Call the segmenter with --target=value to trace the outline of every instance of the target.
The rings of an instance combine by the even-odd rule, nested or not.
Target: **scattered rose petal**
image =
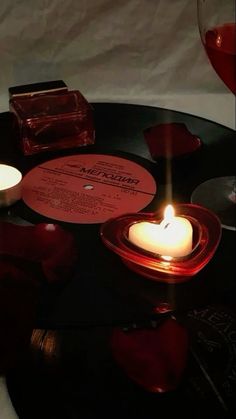
[[[59,281],[69,279],[73,272],[77,258],[77,254],[73,236],[58,225],[50,224],[39,224],[35,226],[24,226],[1,222],[0,225],[0,374],[4,374],[9,368],[13,368],[17,362],[22,361],[27,345],[29,345],[34,323],[40,287],[40,281],[45,279],[49,282]]]
[[[113,332],[111,340],[112,353],[116,361],[129,377],[139,385],[152,392],[166,392],[174,389],[179,385],[186,365],[188,352],[188,336],[185,328],[173,319],[168,319],[156,328],[134,330],[127,332],[117,328]]]
[[[16,266],[12,265],[12,260],[0,260],[0,374],[4,374],[8,369],[14,367],[17,362],[22,358],[24,352],[29,344],[30,338],[32,332],[38,298],[39,284],[35,278],[28,271],[24,271],[19,265]]]
[[[25,226],[8,223],[0,223],[0,232],[1,236],[0,245],[0,255],[6,255],[21,258],[27,261],[40,263],[45,276],[48,281],[66,280],[73,271],[77,257],[76,249],[73,236],[58,225],[42,223],[35,226]]]
[[[170,158],[183,156],[191,153],[196,151],[201,145],[201,140],[190,132],[187,128],[185,124],[181,123],[167,123],[165,124],[159,124],[146,129],[144,132],[144,137],[148,146],[151,155],[154,160],[158,158]]]

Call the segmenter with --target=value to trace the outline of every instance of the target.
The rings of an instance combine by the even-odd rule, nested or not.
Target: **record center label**
[[[146,207],[152,200],[156,192],[156,182],[150,173],[140,165],[127,159],[108,155],[90,154],[83,154],[63,157],[46,162],[32,169],[23,179],[22,195],[24,203],[38,213],[47,217],[61,221],[76,223],[100,223],[127,212],[136,212]]]

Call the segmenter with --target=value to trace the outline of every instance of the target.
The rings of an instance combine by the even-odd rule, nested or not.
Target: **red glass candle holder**
[[[32,95],[26,94],[22,94],[14,96],[10,99],[10,111],[15,115],[15,126],[16,136],[24,155],[29,155],[41,152],[83,146],[93,144],[95,140],[95,132],[93,122],[92,107],[79,91],[69,91],[65,90],[57,93],[49,91],[43,95],[40,91]]]
[[[175,206],[175,210],[176,216],[183,217],[191,223],[193,231],[193,244],[191,253],[183,257],[172,257],[171,260],[166,260],[164,256],[147,251],[131,243],[128,238],[128,232],[130,227],[135,223],[147,221],[148,222],[158,224],[162,221],[163,216],[160,212],[154,213],[148,213],[126,214],[116,218],[110,219],[101,226],[100,234],[103,241],[106,246],[120,256],[122,260],[130,269],[143,276],[153,280],[168,283],[179,283],[187,281],[194,275],[198,273],[210,260],[214,254],[218,246],[221,236],[221,225],[217,216],[206,208],[197,205],[189,204],[180,204]]]

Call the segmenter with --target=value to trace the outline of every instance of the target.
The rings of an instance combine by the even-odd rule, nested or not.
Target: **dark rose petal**
[[[73,237],[70,233],[62,229],[60,226],[52,224],[39,224],[35,226],[21,226],[8,223],[0,223],[0,374],[4,374],[8,369],[14,367],[17,362],[22,361],[24,352],[29,344],[34,322],[41,280],[45,279],[50,282],[69,279],[73,271],[77,258],[77,254]]]
[[[47,277],[48,281],[52,281],[68,279],[74,270],[77,258],[77,253],[73,236],[68,232],[64,230],[59,226],[54,224],[39,224],[35,226],[34,235],[35,240],[37,243],[38,251],[41,255],[42,264],[42,268],[46,277]]]
[[[147,390],[153,392],[164,392],[172,390],[176,388],[180,382],[186,365],[188,352],[188,337],[185,328],[173,319],[168,319],[157,328],[153,329],[142,329],[125,332],[118,328],[114,329],[111,340],[112,352],[115,360],[130,378]]]
[[[191,153],[197,150],[201,145],[201,140],[190,132],[187,128],[184,123],[168,123],[164,124],[159,124],[146,129],[144,132],[144,137],[148,146],[151,155],[154,160],[158,158],[170,158],[183,156]]]
[[[46,278],[49,281],[63,280],[68,278],[68,277],[73,271],[77,257],[76,249],[73,237],[70,233],[64,230],[60,226],[53,224],[39,224],[35,226],[22,226],[9,223],[0,223],[1,240],[0,243],[0,254],[12,256],[28,261],[40,263]]]
[[[0,374],[4,374],[7,369],[14,367],[17,362],[21,360],[29,342],[33,327],[38,297],[39,288],[39,284],[29,273],[24,271],[18,266],[13,266],[11,260],[0,260]]]

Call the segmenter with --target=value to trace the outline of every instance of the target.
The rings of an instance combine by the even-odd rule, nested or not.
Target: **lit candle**
[[[20,171],[14,167],[8,165],[2,164],[0,164],[0,207],[8,206],[12,204],[21,198],[21,185],[22,175]]]
[[[193,231],[191,223],[185,217],[174,217],[174,210],[172,206],[168,205],[165,210],[164,217],[160,224],[158,224],[151,222],[141,222],[134,224],[129,228],[128,237],[130,242],[143,249],[163,256],[164,257],[182,257],[188,255],[192,250],[192,241]]]

